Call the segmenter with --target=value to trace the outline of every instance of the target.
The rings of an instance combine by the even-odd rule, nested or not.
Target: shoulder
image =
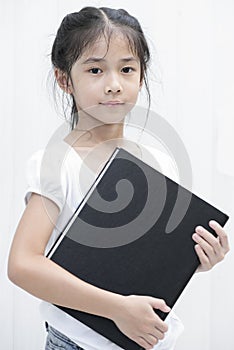
[[[49,146],[50,147],[40,149],[31,154],[27,161],[26,165],[28,172],[33,171],[35,176],[35,170],[39,171],[42,176],[54,176],[52,177],[60,176],[64,173],[67,173],[72,167],[76,168],[81,165],[81,161],[77,155],[76,157],[76,152],[70,146],[63,142],[59,142]]]
[[[68,193],[74,193],[74,188],[78,183],[76,174],[79,173],[80,161],[75,152],[71,148],[71,147],[63,142],[60,142],[43,149],[40,149],[31,154],[27,161],[26,168],[27,192],[25,198],[25,202],[27,203],[30,197],[33,192],[40,194],[54,201],[59,207],[61,211],[67,198]]]

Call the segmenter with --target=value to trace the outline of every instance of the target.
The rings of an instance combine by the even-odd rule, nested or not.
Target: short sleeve
[[[52,150],[39,150],[32,155],[28,160],[26,164],[26,175],[27,187],[24,199],[26,206],[33,192],[41,195],[53,201],[58,207],[60,212],[61,212],[64,206],[66,193],[66,182],[64,181],[63,158],[57,153]]]

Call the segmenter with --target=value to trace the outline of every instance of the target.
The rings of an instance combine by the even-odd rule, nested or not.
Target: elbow
[[[11,257],[10,257],[8,261],[7,271],[8,279],[14,284],[18,286],[20,286],[21,285],[24,274],[25,269],[23,265],[21,264],[16,260]]]
[[[13,264],[10,262],[8,262],[7,272],[8,278],[12,283],[17,284],[16,282],[18,273],[17,271],[17,267]]]

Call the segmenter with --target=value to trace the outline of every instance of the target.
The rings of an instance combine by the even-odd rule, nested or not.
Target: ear
[[[59,68],[55,68],[54,71],[55,77],[58,83],[58,84],[62,90],[69,94],[71,94],[73,91],[71,82],[69,77],[68,83],[67,81],[67,77],[66,73],[62,71]]]

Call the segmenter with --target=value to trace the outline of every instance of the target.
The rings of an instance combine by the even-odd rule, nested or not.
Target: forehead
[[[85,49],[81,57],[82,60],[91,57],[91,56],[96,57],[104,57],[109,56],[113,58],[117,57],[126,56],[133,56],[137,58],[136,55],[131,48],[128,39],[121,33],[117,33],[115,34],[111,34],[113,35],[109,38],[102,36],[95,41],[91,46]]]

